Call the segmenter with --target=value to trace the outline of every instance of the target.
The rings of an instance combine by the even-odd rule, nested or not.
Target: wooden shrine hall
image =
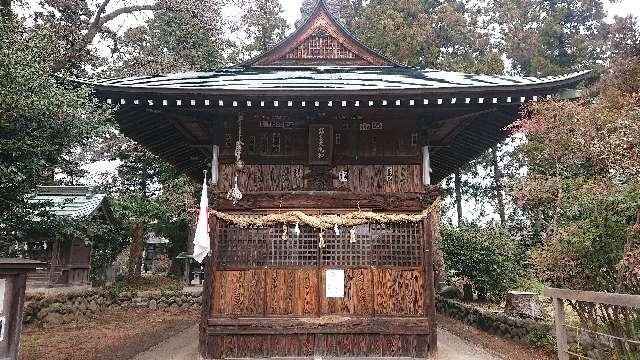
[[[517,119],[523,103],[576,94],[575,86],[587,76],[586,72],[546,78],[477,75],[406,67],[383,56],[359,42],[332,17],[321,0],[312,14],[295,32],[274,48],[244,63],[213,71],[113,79],[90,82],[100,99],[118,106],[117,119],[122,132],[197,181],[202,181],[203,170],[209,170],[209,184],[211,255],[207,258],[200,332],[200,356],[205,359],[242,358],[386,357],[435,358],[436,344],[434,264],[438,264],[439,182],[507,136],[503,128]]]

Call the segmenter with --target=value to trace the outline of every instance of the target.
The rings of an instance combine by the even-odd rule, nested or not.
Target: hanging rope
[[[239,115],[237,120],[238,128],[238,138],[236,142],[235,150],[236,164],[235,162],[236,167],[233,178],[233,182],[232,187],[227,194],[227,199],[232,201],[234,205],[238,203],[242,198],[244,196],[240,190],[238,182],[239,176],[239,171],[244,167],[244,163],[241,159],[243,142],[242,141],[242,115]]]
[[[304,224],[321,231],[332,229],[339,226],[351,227],[371,223],[385,224],[390,223],[413,223],[421,221],[429,216],[435,211],[439,211],[441,200],[437,200],[421,213],[417,214],[395,214],[379,213],[367,211],[357,211],[349,213],[336,215],[308,215],[301,211],[293,211],[269,214],[259,217],[251,218],[224,213],[216,210],[210,210],[209,214],[220,219],[243,228],[252,227],[266,227],[278,224]]]

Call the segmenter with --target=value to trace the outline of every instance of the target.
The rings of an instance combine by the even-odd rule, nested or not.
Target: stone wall
[[[54,324],[68,323],[88,318],[107,309],[130,309],[134,308],[155,310],[160,309],[189,309],[200,310],[202,298],[202,290],[164,291],[116,292],[112,290],[93,290],[87,290],[56,294],[28,294],[25,302],[23,322],[28,323],[39,321]]]
[[[437,297],[436,306],[438,313],[461,321],[482,330],[495,335],[521,343],[536,345],[549,345],[553,344],[555,340],[553,337],[554,329],[552,323],[508,316],[501,312],[483,310],[464,303],[453,300]]]

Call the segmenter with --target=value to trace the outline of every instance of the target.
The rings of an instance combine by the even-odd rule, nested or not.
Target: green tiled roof
[[[91,215],[100,208],[107,195],[94,193],[91,187],[79,186],[43,186],[37,188],[36,193],[29,197],[28,201],[32,203],[41,203],[46,202],[51,204],[46,208],[56,215],[77,218],[85,217]]]

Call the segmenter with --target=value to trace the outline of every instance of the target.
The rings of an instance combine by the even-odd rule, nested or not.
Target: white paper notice
[[[344,270],[334,269],[328,269],[325,273],[325,290],[327,298],[340,298],[344,297]]]

